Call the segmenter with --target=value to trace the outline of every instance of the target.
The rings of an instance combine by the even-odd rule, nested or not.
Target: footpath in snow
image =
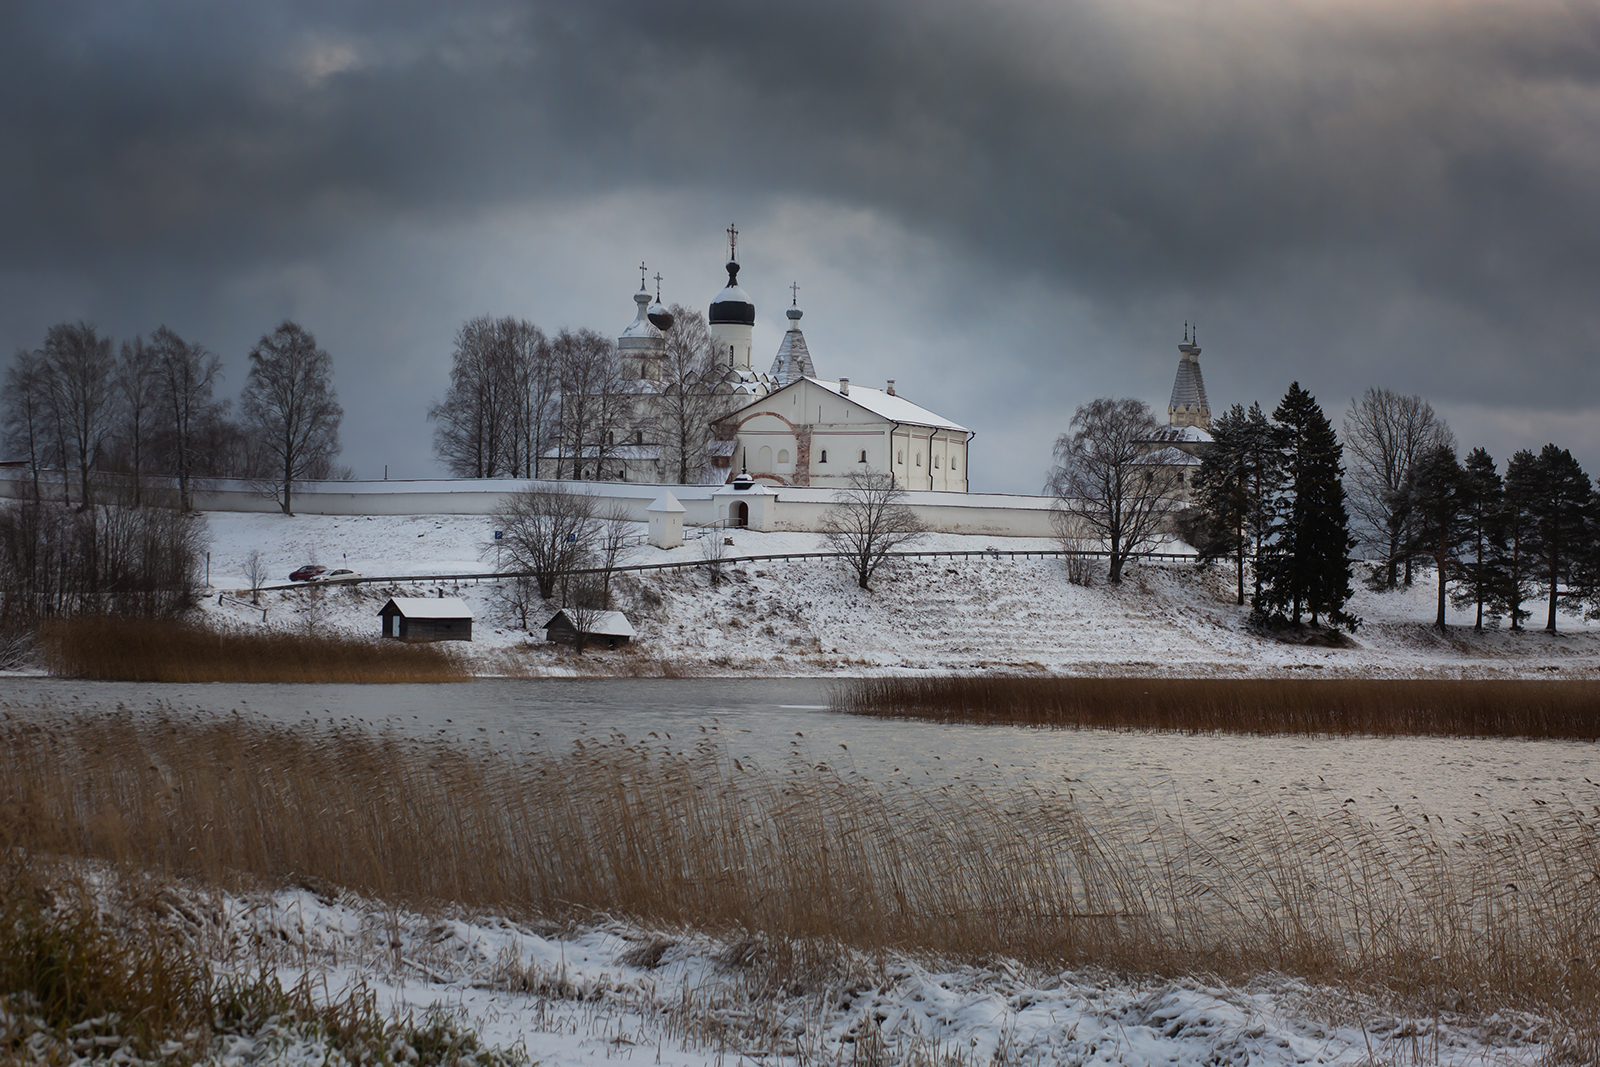
[[[1062,560],[979,556],[985,550],[1054,549],[1048,540],[931,534],[915,547],[931,551],[972,551],[974,558],[912,560],[881,572],[870,591],[861,591],[842,560],[791,560],[731,565],[714,586],[705,567],[622,576],[613,593],[639,633],[632,651],[574,656],[544,642],[542,607],[517,626],[502,586],[490,581],[402,581],[325,589],[313,612],[307,590],[262,593],[265,614],[225,595],[245,587],[245,559],[257,550],[278,582],[304,562],[351,568],[367,576],[470,574],[499,570],[491,520],[477,515],[347,517],[212,513],[209,615],[238,626],[325,627],[352,634],[377,634],[379,608],[391,594],[461,596],[475,612],[472,658],[480,673],[536,676],[579,673],[816,675],[867,674],[914,670],[1201,676],[1298,674],[1467,677],[1591,677],[1600,674],[1600,627],[1576,616],[1561,615],[1559,635],[1499,628],[1473,634],[1470,613],[1453,611],[1451,631],[1442,636],[1431,627],[1436,593],[1429,574],[1409,590],[1378,594],[1359,590],[1349,607],[1365,620],[1350,649],[1299,647],[1263,637],[1248,627],[1245,610],[1234,604],[1232,572],[1224,566],[1202,572],[1186,565],[1134,565],[1121,586],[1070,584]],[[819,534],[733,531],[728,556],[815,552],[827,549]],[[647,545],[643,523],[627,563],[700,561],[704,552],[699,538],[668,552]]]

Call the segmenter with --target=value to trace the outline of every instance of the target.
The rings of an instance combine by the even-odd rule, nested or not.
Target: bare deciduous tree
[[[81,321],[73,324],[61,323],[49,329],[42,352],[55,398],[54,405],[67,461],[76,467],[80,476],[81,502],[85,508],[92,504],[91,476],[113,427],[116,414],[114,368],[110,339],[100,337],[92,325]]]
[[[510,559],[511,569],[531,575],[537,584],[539,595],[547,601],[555,595],[573,569],[584,566],[589,560],[600,535],[601,525],[595,514],[595,499],[587,494],[561,487],[547,490],[531,489],[508,494],[493,516],[497,525],[504,533],[501,545]]]
[[[680,484],[699,484],[708,462],[707,446],[712,438],[712,422],[731,411],[734,397],[727,390],[717,390],[722,377],[715,363],[716,349],[703,316],[697,311],[675,304],[669,309],[676,321],[666,335],[662,393],[660,397],[657,430],[662,449],[663,470],[669,478]]]
[[[1396,587],[1399,564],[1404,556],[1406,585],[1411,583],[1410,555],[1403,550],[1407,539],[1404,487],[1421,457],[1441,447],[1455,450],[1455,440],[1448,426],[1420,396],[1402,396],[1385,388],[1369,387],[1359,400],[1353,400],[1344,417],[1344,445],[1351,459],[1346,475],[1348,499],[1356,518],[1357,536],[1386,561],[1386,587]]]
[[[892,474],[870,468],[850,471],[847,485],[835,492],[835,504],[823,515],[821,530],[831,547],[845,554],[862,590],[869,589],[870,580],[892,553],[920,538],[925,533],[925,527],[912,508],[905,503],[906,494],[896,483]]]
[[[331,356],[317,346],[313,336],[297,324],[286,320],[271,334],[263,336],[250,354],[251,370],[241,397],[241,411],[247,423],[256,431],[273,468],[272,484],[284,514],[292,515],[292,493],[295,482],[328,471],[339,450],[338,427],[343,414],[331,382]]]
[[[197,467],[201,465],[202,441],[209,424],[220,417],[220,410],[213,400],[213,389],[221,374],[221,360],[200,345],[188,342],[163,325],[152,334],[150,343],[159,372],[159,392],[167,451],[167,466],[177,478],[180,507],[185,510],[193,508],[193,479]]]
[[[555,477],[605,479],[608,462],[617,452],[616,434],[622,430],[633,405],[623,387],[620,364],[612,341],[593,330],[562,331],[551,345],[559,373],[560,395],[560,452],[555,467]]]
[[[1046,490],[1056,498],[1054,517],[1062,539],[1098,538],[1105,545],[1110,557],[1108,581],[1119,583],[1126,560],[1154,543],[1181,505],[1176,494],[1182,483],[1179,462],[1184,456],[1168,456],[1166,443],[1179,438],[1176,429],[1158,424],[1145,402],[1135,399],[1098,398],[1077,408],[1068,432],[1059,436],[1055,445],[1056,465],[1050,475]]]
[[[143,337],[136,337],[132,342],[123,342],[116,370],[116,381],[121,397],[121,434],[126,450],[125,458],[132,481],[132,504],[141,507],[145,473],[150,463],[152,439],[158,419],[159,389],[159,368],[154,348],[144,342]]]
[[[260,590],[266,579],[268,572],[268,566],[261,552],[254,548],[245,559],[243,566],[244,575],[250,588],[253,604],[260,606]]]
[[[48,380],[49,368],[39,353],[19,349],[6,373],[4,392],[4,441],[11,454],[25,457],[33,483],[33,501],[42,500],[40,473],[42,467],[61,463],[53,448],[55,437],[51,431],[52,417],[51,409],[52,393]]]

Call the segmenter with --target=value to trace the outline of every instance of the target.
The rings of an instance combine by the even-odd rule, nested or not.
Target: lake
[[[0,705],[13,714],[79,710],[113,714],[123,711],[209,715],[248,714],[284,723],[344,724],[507,749],[539,746],[561,753],[579,739],[613,737],[673,748],[690,746],[710,734],[735,757],[777,768],[792,759],[828,764],[873,780],[941,784],[1062,786],[1165,809],[1183,800],[1208,807],[1268,802],[1324,812],[1353,803],[1360,814],[1376,819],[1395,809],[1477,824],[1487,814],[1534,815],[1547,804],[1600,810],[1600,751],[1594,743],[1495,739],[1254,737],[1056,730],[901,722],[836,714],[827,709],[831,681],[807,679],[494,679],[444,685],[339,685],[90,683],[41,678],[10,678],[0,681]]]

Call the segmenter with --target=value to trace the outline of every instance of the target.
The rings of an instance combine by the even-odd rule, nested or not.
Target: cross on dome
[[[727,230],[730,240],[730,252],[729,257],[730,261],[737,261],[736,246],[738,232],[735,225],[731,224]]]
[[[797,282],[791,283],[792,297],[792,306],[797,306],[797,295],[799,286]]]
[[[655,274],[654,279],[656,282],[656,302],[660,303],[660,284],[662,280],[662,276],[659,271]]]
[[[646,276],[647,268],[645,262],[641,261],[640,267],[641,275],[641,290],[645,290],[646,286]]]

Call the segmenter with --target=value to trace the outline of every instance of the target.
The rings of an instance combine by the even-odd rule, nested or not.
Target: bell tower
[[[1199,362],[1201,349],[1197,342],[1197,327],[1193,332],[1186,321],[1183,341],[1178,347],[1180,357],[1168,411],[1168,425],[1176,427],[1195,427],[1209,433],[1211,415]]]

